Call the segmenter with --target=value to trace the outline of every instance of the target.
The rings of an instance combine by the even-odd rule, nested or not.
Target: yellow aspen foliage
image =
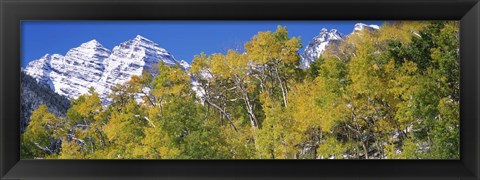
[[[54,153],[55,151],[55,146],[53,146],[56,140],[54,140],[62,137],[65,133],[62,128],[64,124],[53,114],[49,112],[48,108],[44,105],[40,105],[31,115],[29,125],[26,132],[22,136],[22,147],[28,149],[24,154],[28,154],[27,156],[31,158],[40,158],[45,157]]]
[[[342,159],[346,158],[344,156],[347,150],[348,150],[353,147],[349,143],[345,144],[342,142],[337,140],[335,137],[327,136],[324,142],[319,146],[317,150],[319,158],[328,159]]]
[[[61,159],[84,159],[86,158],[85,155],[82,150],[83,147],[78,143],[74,141],[69,141],[66,139],[65,138],[62,142],[62,151],[59,155],[58,158]]]
[[[460,90],[459,75],[459,22],[432,21],[424,22],[410,22],[386,22],[377,30],[355,31],[345,39],[330,43],[324,53],[307,69],[299,68],[301,42],[299,37],[290,37],[286,27],[278,26],[276,31],[259,32],[244,44],[245,52],[229,50],[225,53],[206,54],[202,52],[193,58],[192,67],[187,71],[178,65],[168,65],[160,61],[154,72],[144,71],[141,76],[133,76],[130,81],[113,87],[108,100],[103,102],[93,88],[83,95],[71,100],[72,107],[68,110],[65,117],[56,117],[43,105],[33,112],[30,123],[22,137],[21,152],[23,158],[80,159],[344,159],[459,159]]]
[[[419,36],[419,31],[426,27],[429,23],[425,21],[410,21],[408,22],[395,22],[387,23],[381,26],[382,27],[378,30],[380,31],[380,35],[379,40],[382,41],[399,41],[407,44],[411,42],[411,38],[412,34],[416,36]]]

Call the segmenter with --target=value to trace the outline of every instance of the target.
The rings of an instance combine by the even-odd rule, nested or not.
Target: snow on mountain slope
[[[359,32],[365,29],[370,32],[374,32],[372,31],[377,30],[380,28],[378,25],[369,25],[362,23],[357,23],[356,25],[355,23],[354,29],[352,33]]]
[[[191,67],[191,65],[187,62],[183,60],[182,59],[179,63],[182,68],[186,70],[189,70]]]
[[[47,54],[42,57],[36,60],[30,62],[24,70],[27,75],[29,75],[34,78],[38,82],[51,88],[51,89],[55,89],[51,79],[50,78],[50,74],[52,71],[52,69],[50,65],[50,61],[53,59],[61,59],[65,58],[62,55],[56,54],[53,55]]]
[[[65,56],[59,55],[60,54],[48,55],[48,54],[37,60],[30,62],[25,69],[26,74],[31,76],[41,83],[47,85],[58,94],[69,97],[76,97],[87,92],[90,86],[95,86],[95,82],[99,80],[102,74],[104,68],[102,64],[103,60],[110,55],[110,51],[102,46],[102,45],[95,40],[93,40],[82,44],[78,47],[69,50]]]
[[[305,49],[303,53],[300,54],[300,63],[299,68],[309,68],[311,63],[321,56],[321,55],[326,49],[330,45],[334,43],[338,43],[343,40],[347,38],[349,35],[354,34],[361,31],[366,30],[369,32],[372,32],[381,28],[377,25],[371,24],[373,25],[369,25],[362,23],[355,23],[352,33],[348,35],[344,35],[335,29],[328,30],[324,28],[320,31],[319,35],[315,36],[310,42]]]
[[[88,92],[89,87],[95,87],[102,74],[104,68],[102,64],[104,60],[110,56],[110,51],[102,46],[98,41],[93,40],[82,44],[78,47],[72,49],[67,52],[64,58],[52,59],[50,63],[53,71],[50,74],[50,79],[52,79],[54,86],[55,93],[69,97],[77,97]]]
[[[79,46],[68,51],[65,56],[56,54],[52,55],[46,55],[39,59],[30,62],[25,69],[26,74],[30,75],[40,83],[46,85],[59,94],[71,98],[76,98],[82,94],[87,93],[89,88],[93,87],[97,93],[99,93],[104,103],[109,101],[106,101],[107,94],[111,92],[111,87],[118,83],[123,83],[129,80],[132,75],[141,75],[144,70],[146,70],[153,73],[152,68],[161,61],[168,65],[174,65],[180,63],[170,53],[152,41],[138,35],[134,39],[124,42],[117,46],[111,51],[103,47],[98,41],[94,40],[84,43]],[[182,66],[189,66],[188,63]]]
[[[344,39],[346,36],[339,32],[335,29],[331,29],[329,32],[327,29],[323,28],[318,35],[313,38],[307,46],[304,51],[300,56],[301,58],[300,63],[300,67],[303,68],[308,68],[312,62],[316,60],[325,50],[328,45],[332,43],[335,43]]]
[[[116,84],[120,84],[128,81],[132,75],[141,75],[144,70],[154,74],[153,68],[161,61],[168,65],[174,65],[179,62],[167,51],[154,42],[139,35],[137,35],[134,39],[124,42],[113,48],[112,53],[109,58],[105,59],[104,64],[105,70],[99,82],[100,85],[97,90],[99,91],[101,95],[105,95],[111,92],[111,88]]]

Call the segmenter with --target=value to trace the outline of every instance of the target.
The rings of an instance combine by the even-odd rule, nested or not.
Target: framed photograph
[[[195,1],[65,0],[14,1],[4,0],[0,2],[1,22],[0,160],[0,179],[266,179],[480,179],[479,117],[480,5],[479,0],[398,1],[275,1]]]

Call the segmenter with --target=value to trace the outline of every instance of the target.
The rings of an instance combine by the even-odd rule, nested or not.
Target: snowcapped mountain
[[[30,62],[24,70],[26,74],[31,76],[40,83],[48,86],[55,92],[69,98],[75,98],[83,94],[87,93],[89,88],[93,87],[100,96],[104,103],[110,90],[116,83],[123,83],[129,80],[132,75],[141,75],[144,69],[153,73],[153,67],[161,61],[168,65],[174,65],[178,63],[184,67],[190,67],[186,61],[179,62],[167,51],[152,41],[139,35],[133,39],[126,41],[115,47],[111,51],[102,46],[98,41],[92,40],[68,51],[65,56],[57,54],[51,55],[47,54],[39,59]]]
[[[186,70],[189,70],[191,67],[191,65],[187,62],[183,60],[182,59],[179,63],[182,68]]]
[[[313,38],[307,46],[304,51],[300,56],[301,58],[300,63],[300,67],[303,68],[308,68],[312,62],[316,60],[325,50],[328,45],[332,43],[336,43],[344,39],[346,36],[341,33],[337,30],[332,28],[329,32],[326,28],[323,28],[318,35]]]
[[[355,23],[354,29],[352,33],[359,32],[365,29],[370,32],[374,32],[372,31],[377,30],[380,28],[378,25],[369,25],[362,23],[357,23],[356,25]]]
[[[350,35],[365,30],[369,31],[367,32],[372,32],[379,29],[379,25],[369,25],[362,23],[358,23],[354,25],[354,28],[351,34],[347,35],[342,34],[337,29],[332,29],[329,31],[325,28],[322,29],[319,34],[312,39],[305,49],[303,53],[300,54],[300,63],[299,68],[309,68],[310,64],[318,58],[319,58],[329,45],[337,43],[345,39]]]
[[[119,45],[114,47],[111,54],[103,63],[105,69],[98,83],[101,84],[96,89],[101,95],[105,95],[111,93],[111,88],[116,84],[120,84],[128,81],[132,75],[141,75],[144,70],[146,70],[153,73],[153,68],[161,61],[168,65],[174,65],[178,63],[176,59],[167,51],[154,42],[138,35],[134,38],[135,39],[124,42]]]

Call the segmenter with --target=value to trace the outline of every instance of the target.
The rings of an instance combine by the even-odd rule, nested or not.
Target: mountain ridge
[[[175,59],[173,55],[156,43],[142,36],[138,35],[136,37],[121,43],[110,50],[104,47],[101,43],[94,39],[89,41],[69,50],[65,55],[55,54],[47,54],[38,59],[31,61],[23,71],[28,75],[32,77],[39,83],[48,86],[57,94],[71,98],[76,98],[81,95],[87,93],[89,88],[93,87],[100,96],[104,104],[109,102],[107,96],[111,91],[111,87],[118,83],[123,83],[129,80],[132,75],[140,75],[145,70],[153,73],[153,66],[161,61],[168,65],[180,64],[184,69],[189,68],[190,65],[184,61],[179,61]]]
[[[322,28],[319,34],[312,39],[302,53],[300,53],[300,63],[299,67],[304,69],[309,68],[311,63],[321,56],[328,46],[332,44],[337,44],[344,40],[349,36],[357,33],[361,31],[365,30],[369,32],[372,32],[381,28],[377,25],[373,24],[369,25],[362,23],[355,23],[353,30],[350,34],[346,35],[343,34],[336,29],[330,29]]]
[[[330,31],[325,28],[322,28],[319,34],[312,39],[307,46],[304,51],[304,52],[300,54],[300,68],[309,68],[310,64],[318,58],[324,52],[328,45],[332,43],[337,43],[345,39],[346,36],[338,31],[337,29],[331,29]]]

